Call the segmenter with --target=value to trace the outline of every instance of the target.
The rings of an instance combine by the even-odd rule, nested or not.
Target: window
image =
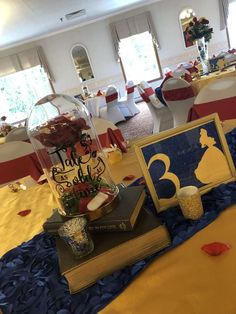
[[[0,116],[7,115],[7,122],[12,123],[25,119],[28,115],[32,106],[40,99],[48,94],[52,93],[52,89],[47,76],[43,68],[39,65],[29,69],[17,72],[0,78]]]
[[[236,35],[235,31],[236,25],[236,21],[235,17],[236,13],[236,1],[229,3],[229,11],[227,25],[228,23],[228,28],[230,43],[231,48],[236,48]]]
[[[117,59],[121,61],[122,70],[126,80],[132,80],[136,84],[143,80],[150,81],[161,78],[161,71],[157,52],[158,42],[157,36],[152,19],[151,13],[147,11],[115,22],[110,24],[112,37],[113,42]]]
[[[138,34],[122,39],[119,44],[119,50],[122,66],[126,80],[133,80],[136,85],[142,81],[150,81],[161,78],[161,72],[158,59],[157,58],[157,53],[153,44],[152,35],[148,32],[145,32]]]

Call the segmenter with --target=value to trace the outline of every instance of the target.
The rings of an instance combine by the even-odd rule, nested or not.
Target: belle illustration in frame
[[[183,186],[193,185],[199,188],[201,194],[205,193],[215,186],[221,183],[235,180],[235,169],[217,113],[208,116],[167,131],[149,137],[139,141],[135,145],[135,150],[149,190],[157,211],[160,211],[176,204],[177,204],[176,192]]]

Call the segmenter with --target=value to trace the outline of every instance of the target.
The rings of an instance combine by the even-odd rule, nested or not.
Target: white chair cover
[[[110,148],[112,144],[113,146],[115,143],[119,149],[123,152],[126,152],[126,142],[122,134],[120,129],[114,124],[110,121],[96,117],[93,117],[91,120],[94,127],[98,136],[99,141],[102,148],[103,147]],[[89,129],[85,132],[87,133],[91,136],[93,136],[93,134]]]
[[[34,152],[33,146],[29,143],[21,141],[10,141],[12,142],[5,143],[1,145],[0,146],[0,162],[3,162],[11,160],[22,157],[26,155],[28,155]]]
[[[131,80],[127,82],[126,91],[127,89],[127,106],[132,115],[134,115],[140,113],[140,111],[136,105],[134,99],[134,85],[133,80],[132,82]]]
[[[146,103],[148,107],[152,117],[153,121],[153,133],[158,133],[165,130],[169,129],[173,127],[173,120],[172,115],[168,107],[164,106],[165,105],[159,104],[162,105],[158,108],[153,105],[150,100],[149,97],[142,88],[143,87],[137,86],[139,92],[142,98]]]
[[[133,117],[134,114],[131,111],[128,106],[128,100],[127,96],[125,96],[120,99],[119,98],[117,103],[118,105],[120,110],[124,116],[125,118],[129,118]],[[118,91],[116,87],[115,87],[117,92],[118,94]]]
[[[188,120],[191,121],[209,115],[213,113],[218,113],[219,117],[221,121],[228,120],[236,118],[236,77],[226,77],[224,78],[219,78],[205,86],[205,87],[201,89],[196,98],[194,104],[189,112]]]
[[[6,142],[15,141],[25,141],[29,140],[28,133],[27,135],[26,127],[18,127],[13,129],[7,134],[5,142],[6,140]]]
[[[148,97],[153,106],[157,108],[162,108],[163,106],[159,100],[156,96],[154,91],[152,87],[150,86],[148,82],[144,81],[141,81],[140,84],[141,88],[143,89],[145,93]]]
[[[0,181],[0,186],[3,186],[9,183],[19,179],[30,175],[33,179],[28,178],[32,181],[30,182],[36,181],[42,176],[43,172],[38,160],[34,152],[33,146],[29,143],[21,141],[11,141],[0,145],[0,174],[1,172]],[[18,158],[23,158],[24,160],[19,161]]]
[[[120,109],[118,105],[118,94],[117,89],[113,86],[109,86],[106,92],[106,100],[107,106],[102,108],[100,108],[100,117],[106,120],[112,121],[115,124],[121,121],[125,121],[125,118]]]
[[[91,120],[96,131],[98,135],[106,133],[108,128],[111,128],[113,130],[119,129],[118,128],[115,124],[110,121],[101,118],[95,117],[94,116]],[[88,129],[87,132],[89,131]]]
[[[188,113],[194,102],[194,96],[192,88],[190,84],[186,81],[182,79],[178,78],[170,78],[163,84],[162,91],[163,97],[166,103],[170,109],[173,115],[174,123],[174,127],[183,124],[187,122],[188,114]]]

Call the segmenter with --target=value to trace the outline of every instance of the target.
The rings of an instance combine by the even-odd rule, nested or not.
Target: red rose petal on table
[[[31,213],[31,209],[28,209],[21,211],[17,213],[19,215],[23,217],[26,216]]]
[[[230,249],[232,247],[228,244],[218,242],[214,242],[202,246],[201,249],[207,253],[208,254],[212,256],[217,256],[226,251]]]
[[[125,181],[130,181],[136,178],[135,177],[134,175],[129,175],[127,176],[126,176],[122,179]]]

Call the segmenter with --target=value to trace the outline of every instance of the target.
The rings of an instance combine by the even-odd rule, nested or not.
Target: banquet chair
[[[132,80],[131,80],[129,81],[128,81],[126,86],[127,96],[127,101],[126,106],[127,106],[129,110],[132,115],[133,116],[139,113],[140,113],[140,111],[136,105],[134,99],[134,84]]]
[[[147,93],[143,90],[141,86],[138,85],[137,88],[141,97],[142,97],[143,101],[145,101],[151,114],[153,121],[153,132],[154,134],[169,129],[173,127],[173,118],[171,113],[168,107],[164,106],[160,102],[159,107],[153,105]]]
[[[152,105],[157,108],[162,108],[163,106],[157,97],[154,90],[153,89],[149,83],[145,81],[141,81],[139,85],[140,85],[140,86],[148,97]]]
[[[121,121],[125,121],[125,118],[118,105],[118,93],[117,89],[113,86],[109,86],[106,92],[106,102],[107,106],[105,107],[100,108],[99,113],[100,113],[100,117],[106,120],[108,120],[114,123],[115,124]]]
[[[5,142],[6,140],[6,142],[15,141],[29,141],[29,139],[26,129],[26,127],[18,127],[13,129],[7,134]]]
[[[97,133],[99,142],[102,148],[109,148],[116,145],[121,151],[122,152],[127,152],[126,146],[126,142],[119,128],[113,123],[111,121],[96,117],[92,117],[91,121]],[[83,155],[84,153],[84,149],[81,145],[77,143],[76,145],[76,149],[79,154]],[[93,139],[89,147],[93,150],[99,150],[100,146],[98,148],[96,143]],[[85,132],[93,138],[93,133],[89,129]]]
[[[133,115],[129,108],[128,107],[127,97],[126,96],[121,98],[120,100],[118,96],[119,95],[119,91],[118,91],[117,87],[113,86],[110,86],[111,93],[117,93],[117,105],[119,108],[119,109],[123,115],[125,119],[127,118],[131,118]]]
[[[174,127],[178,126],[187,122],[188,118],[188,113],[194,102],[194,95],[193,90],[190,84],[186,81],[180,78],[170,78],[163,84],[162,91],[163,97],[166,103],[173,115],[174,123]]]
[[[225,120],[232,119],[236,118],[236,77],[226,77],[217,79],[211,83],[202,88],[196,97],[194,104],[189,112],[189,117],[187,118],[191,121],[210,114],[217,112],[221,120]]]
[[[39,179],[43,173],[41,166],[37,157],[34,151],[33,146],[29,143],[21,141],[11,141],[4,144],[0,145],[0,185],[6,184],[13,181],[30,175],[36,182]]]
[[[94,117],[93,119],[92,117],[92,122],[98,135],[98,137],[102,147],[110,147],[110,145],[114,145],[115,144],[120,148],[122,152],[126,152],[126,142],[122,134],[120,129],[114,124],[110,121],[103,119]],[[115,136],[112,136],[112,132],[113,134]]]

